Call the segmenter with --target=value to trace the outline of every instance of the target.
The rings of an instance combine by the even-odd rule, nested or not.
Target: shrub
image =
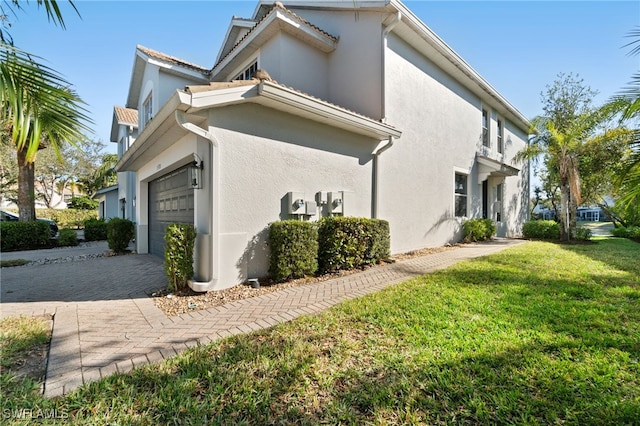
[[[60,209],[38,209],[37,212],[38,217],[43,217],[50,218],[56,221],[56,222],[60,228],[68,228],[79,229],[83,227],[85,221],[89,219],[97,219],[97,210]]]
[[[78,246],[78,241],[76,232],[72,229],[64,228],[59,231],[58,240],[58,246]]]
[[[339,270],[348,270],[374,264],[388,257],[390,244],[388,222],[382,220],[350,217],[330,217],[321,219],[318,234],[319,241],[318,262],[320,272],[324,273]]]
[[[463,223],[463,238],[464,242],[472,242],[490,240],[492,236],[496,233],[496,227],[491,219],[485,218],[475,218],[467,220]]]
[[[524,223],[523,229],[523,233],[525,238],[537,239],[560,239],[560,229],[559,224],[554,221],[550,220],[535,220]]]
[[[84,221],[84,239],[87,241],[99,241],[107,239],[107,222],[103,219],[92,218]]]
[[[72,209],[87,210],[95,210],[99,207],[99,202],[87,196],[79,196],[75,197],[72,197],[70,201],[67,206]]]
[[[4,221],[0,223],[0,250],[5,251],[10,251],[32,249],[42,248],[50,246],[51,240],[51,234],[49,224],[41,221],[19,222],[10,222]]]
[[[135,227],[133,222],[127,219],[111,218],[107,223],[107,239],[109,248],[117,253],[121,253],[125,252],[130,242],[135,237]]]
[[[611,231],[613,236],[618,237],[624,238],[628,238],[640,242],[640,226],[631,226],[627,228],[621,226],[616,228]]]
[[[584,241],[588,241],[590,240],[592,236],[592,232],[589,228],[583,227],[577,227],[576,232],[575,238],[578,240]]]
[[[193,275],[193,256],[196,233],[194,226],[189,224],[173,223],[168,226],[164,238],[166,243],[165,247],[164,262],[165,271],[169,280],[169,289],[175,291],[186,287],[188,281]]]
[[[293,220],[288,220],[271,223],[269,229],[270,264],[269,272],[272,279],[279,282],[294,278],[300,278],[306,275],[315,274],[318,268],[318,229],[317,224]]]

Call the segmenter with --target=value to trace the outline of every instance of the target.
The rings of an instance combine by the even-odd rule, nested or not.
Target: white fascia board
[[[181,66],[177,64],[170,63],[154,58],[148,58],[147,60],[149,64],[155,65],[166,72],[181,76],[185,76],[186,77],[204,82],[208,82],[208,80],[203,74],[203,73],[190,68]]]
[[[303,94],[279,85],[263,82],[259,85],[258,92],[260,97],[272,100],[277,103],[291,107],[287,112],[312,120],[321,122],[353,132],[382,140],[390,137],[399,138],[403,132],[393,127],[370,119],[340,107]]]
[[[137,104],[141,88],[141,82],[144,74],[144,70],[146,65],[146,61],[141,52],[136,48],[136,53],[134,57],[134,63],[132,69],[127,101],[124,107],[137,109],[138,105]]]
[[[280,10],[276,10],[274,20],[276,19],[281,21],[280,28],[284,31],[301,39],[324,53],[330,53],[336,49],[336,44],[333,39],[318,31],[298,21],[291,18]]]
[[[253,52],[263,45],[270,37],[264,35],[269,33],[269,29],[278,29],[293,35],[299,38],[314,47],[325,53],[335,50],[336,44],[332,39],[317,31],[290,18],[280,10],[276,11],[259,23],[230,53],[225,59],[220,62],[213,68],[211,79],[215,81],[216,77],[228,67],[236,62],[241,53],[244,54],[243,59],[247,54],[247,50]]]
[[[225,53],[224,53],[228,48],[229,52],[235,44],[235,38],[241,28],[250,28],[255,25],[255,21],[249,21],[233,17],[228,28],[215,61],[215,63],[218,63]]]
[[[235,88],[213,90],[194,93],[180,92],[184,98],[189,97],[188,105],[190,105],[187,112],[194,113],[207,108],[218,107],[244,102],[258,95],[258,85],[234,87]]]

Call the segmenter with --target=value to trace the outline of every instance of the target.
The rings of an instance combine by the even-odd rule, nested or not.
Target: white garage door
[[[172,223],[194,224],[194,191],[188,181],[188,168],[182,168],[161,177],[149,183],[149,247],[152,254],[159,256],[164,256],[164,248],[165,244],[164,237],[167,226]]]

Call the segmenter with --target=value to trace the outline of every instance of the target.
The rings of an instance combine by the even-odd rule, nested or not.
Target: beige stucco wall
[[[339,41],[335,50],[327,55],[328,63],[328,94],[324,99],[378,120],[382,115],[381,103],[382,55],[382,22],[388,15],[383,13],[363,11],[356,12],[352,10],[326,12],[314,10],[291,8],[294,12],[320,28],[335,36],[339,36]]]
[[[280,32],[260,49],[259,60],[259,67],[266,70],[274,80],[291,87],[322,99],[329,99],[329,86],[328,59],[327,54],[312,48],[289,34]]]
[[[210,123],[220,144],[220,233],[227,242],[221,250],[225,257],[234,260],[235,276],[226,271],[220,285],[268,275],[268,253],[266,243],[266,227],[271,222],[289,218],[285,199],[287,191],[303,193],[305,201],[316,201],[316,193],[320,191],[345,191],[345,215],[369,217],[371,213],[372,163],[371,153],[376,145],[376,141],[268,109],[257,105],[248,104],[211,110]],[[322,210],[319,206],[317,214],[303,220],[318,220]],[[246,119],[255,116],[255,121]]]
[[[482,217],[482,186],[477,177],[476,153],[482,145],[481,109],[483,101],[445,73],[433,63],[392,33],[388,38],[388,48],[386,52],[386,120],[403,131],[402,139],[380,157],[380,218],[390,220],[393,252],[403,252],[429,246],[438,246],[460,240],[462,219],[454,216],[454,172],[468,173],[469,200],[468,207],[469,217]],[[508,205],[506,222],[513,225],[522,213],[517,201],[524,184],[520,177],[509,177],[504,180],[506,201]],[[514,131],[514,127],[508,124],[505,137],[509,144],[505,158],[506,162],[524,144],[521,133]],[[492,187],[500,182],[490,181]]]

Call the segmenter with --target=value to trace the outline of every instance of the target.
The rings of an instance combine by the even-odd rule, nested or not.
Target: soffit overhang
[[[497,160],[477,153],[476,156],[476,160],[478,167],[478,182],[480,183],[490,177],[497,178],[502,178],[519,175],[520,169],[514,167]]]
[[[175,111],[181,111],[189,115],[189,121],[200,126],[207,124],[209,110],[242,103],[254,103],[295,116],[324,124],[379,141],[400,137],[402,132],[394,127],[361,115],[357,113],[276,83],[265,81],[252,80],[244,82],[212,83],[206,86],[195,86],[191,89],[177,91],[146,126],[129,150],[125,153],[116,166],[117,171],[136,171],[188,133],[176,121],[174,117]]]
[[[218,62],[211,71],[211,81],[223,81],[233,77],[229,74],[233,72],[252,56],[268,41],[281,31],[289,34],[324,53],[332,52],[337,47],[337,38],[332,36],[308,23],[302,21],[294,14],[280,7],[275,7],[264,17],[224,56]],[[229,42],[225,40],[224,45]]]

